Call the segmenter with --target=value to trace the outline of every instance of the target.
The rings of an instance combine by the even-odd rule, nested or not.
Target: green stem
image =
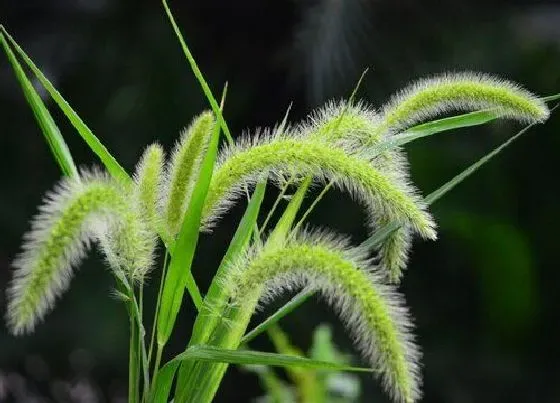
[[[135,319],[132,313],[132,309],[129,304],[130,325],[129,358],[129,370],[128,393],[128,399],[129,403],[135,403],[139,402],[139,382],[138,351],[138,333]]]
[[[157,346],[156,350],[156,354],[154,366],[152,379],[155,385],[161,362],[162,354],[164,346],[164,345],[158,343]]]
[[[152,355],[155,339],[157,320],[159,312],[160,303],[161,301],[164,282],[166,276],[169,253],[167,249],[164,256],[162,272],[157,299],[154,315],[152,327],[149,347],[148,358],[148,365],[151,361]]]
[[[328,191],[334,184],[335,183],[331,180],[321,191],[317,197],[316,197],[312,203],[304,213],[303,215],[293,228],[292,233],[293,234],[297,233],[297,232],[300,228],[309,215],[324,196]]]
[[[135,323],[135,327],[137,330],[137,339],[135,350],[136,350],[135,355],[141,354],[140,358],[134,358],[142,364],[140,365],[135,365],[138,373],[140,370],[140,366],[142,367],[143,379],[143,395],[148,397],[149,387],[149,375],[147,355],[144,341],[145,331],[142,321],[138,304],[135,296],[133,290],[128,283],[124,283],[128,291],[129,299],[129,304],[131,312],[131,318]],[[137,373],[138,383],[139,381],[139,374]]]
[[[287,191],[288,187],[292,184],[294,178],[290,177],[284,184],[281,189],[281,190],[271,208],[268,213],[266,218],[261,227],[261,232],[264,232],[269,222],[277,208],[280,202]]]

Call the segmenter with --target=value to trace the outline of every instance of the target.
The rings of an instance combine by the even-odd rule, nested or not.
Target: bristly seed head
[[[420,354],[411,334],[412,325],[401,296],[390,286],[384,284],[380,275],[367,259],[365,251],[349,247],[347,241],[328,234],[299,234],[282,248],[270,249],[257,244],[248,253],[232,263],[232,267],[221,281],[234,302],[242,309],[247,308],[244,297],[256,290],[262,290],[261,302],[266,303],[284,291],[307,286],[317,289],[323,297],[337,312],[349,330],[355,343],[374,369],[380,373],[386,390],[397,402],[416,402],[420,397],[421,381],[419,367]]]
[[[394,183],[381,172],[374,167],[366,154],[351,154],[339,148],[330,146],[327,142],[294,136],[273,135],[253,138],[248,140],[242,140],[221,154],[210,185],[203,214],[204,221],[208,226],[241,194],[245,185],[254,183],[270,172],[273,177],[287,173],[311,176],[322,183],[331,180],[339,187],[351,193],[354,197],[363,202],[370,212],[380,211],[400,223],[408,225],[422,236],[431,239],[435,238],[434,224],[424,205],[411,184]]]
[[[128,208],[127,188],[99,173],[82,173],[81,178],[71,179],[63,179],[47,197],[32,222],[32,230],[26,234],[22,252],[13,263],[15,269],[13,279],[8,290],[7,320],[10,331],[15,334],[30,332],[38,321],[51,309],[57,297],[68,287],[72,274],[72,268],[76,266],[86,253],[92,240],[100,239],[112,269],[124,272],[133,279],[138,271],[146,272],[151,266],[153,258],[153,237],[145,230],[145,226],[136,212]]]
[[[483,109],[490,109],[498,116],[530,123],[541,122],[547,119],[550,113],[545,103],[530,92],[514,83],[485,74],[475,73],[447,73],[431,78],[419,80],[397,93],[382,109],[382,118],[379,128],[380,132],[399,132],[415,124],[452,110],[471,111]]]
[[[171,237],[175,237],[178,233],[192,193],[204,154],[211,136],[215,122],[213,114],[207,111],[195,118],[187,129],[183,131],[181,138],[177,143],[170,159],[166,166],[164,185],[163,211],[166,228]]]

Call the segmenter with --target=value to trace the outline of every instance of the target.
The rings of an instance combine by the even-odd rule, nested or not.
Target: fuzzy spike
[[[384,141],[384,137],[379,130],[380,118],[371,107],[360,103],[354,105],[346,102],[331,102],[312,114],[304,123],[299,125],[298,130],[302,135],[308,138],[322,139],[352,153],[356,147],[362,147],[375,151],[375,146]],[[406,225],[389,234],[379,248],[379,257],[380,265],[387,269],[387,277],[397,283],[407,263],[407,259],[411,245],[411,231]],[[409,182],[408,165],[404,152],[399,148],[386,150],[372,158],[371,164],[399,187],[406,188]],[[379,228],[388,222],[388,217],[384,217],[382,211],[370,211],[370,223],[371,231]]]
[[[496,112],[498,116],[512,119],[527,123],[541,122],[547,119],[549,115],[549,111],[545,103],[530,92],[514,83],[485,74],[464,72],[465,73],[448,73],[417,81],[399,92],[385,105],[382,111],[382,120],[379,127],[380,132],[396,132],[401,131],[415,124],[452,110],[471,111],[483,109],[491,109]]]
[[[352,155],[323,141],[306,140],[301,138],[281,136],[272,137],[254,139],[251,143],[238,145],[221,154],[219,163],[212,178],[203,214],[207,226],[239,196],[244,185],[254,183],[269,171],[278,175],[287,172],[303,175],[313,175],[318,181],[334,180],[339,187],[350,192],[353,196],[362,201],[370,211],[382,210],[384,214],[404,224],[408,224],[417,232],[426,238],[435,239],[434,223],[411,184],[394,184],[381,172],[373,167],[366,155]]]
[[[161,227],[160,222],[160,214],[158,210],[161,201],[159,200],[162,190],[162,177],[164,157],[164,152],[162,147],[158,144],[153,144],[146,148],[137,166],[134,176],[134,180],[136,185],[134,193],[134,202],[140,214],[149,225],[151,230],[155,232]]]
[[[13,263],[15,271],[8,293],[7,323],[10,330],[14,335],[32,331],[34,327],[52,307],[57,297],[67,289],[72,275],[72,268],[76,266],[86,253],[92,241],[96,239],[109,228],[113,229],[123,247],[115,261],[128,265],[119,269],[138,268],[151,262],[151,253],[148,258],[140,247],[144,240],[139,232],[137,217],[126,208],[126,192],[122,187],[99,173],[83,173],[81,178],[62,180],[46,198],[32,222],[32,230],[26,234],[22,252]],[[113,245],[114,239],[107,237],[107,249],[118,250]]]
[[[379,124],[379,118],[374,109],[363,103],[351,104],[347,102],[338,102],[330,101],[324,106],[311,114],[297,129],[303,136],[320,139],[330,142],[353,141],[362,141],[375,134],[375,129]],[[380,141],[379,136],[372,140]]]
[[[176,145],[170,160],[166,167],[165,192],[165,197],[163,210],[166,227],[170,235],[174,237],[178,233],[191,196],[194,184],[203,156],[208,144],[215,122],[212,112],[206,111],[194,119],[189,127],[183,131],[181,138]]]
[[[410,318],[400,295],[390,286],[384,285],[379,274],[365,257],[364,250],[349,247],[347,242],[331,235],[314,233],[299,235],[280,249],[257,247],[235,262],[222,282],[232,297],[232,301],[244,307],[245,295],[249,295],[253,290],[264,290],[260,299],[262,304],[267,302],[286,290],[308,286],[316,288],[329,304],[333,306],[349,330],[360,351],[369,361],[373,369],[380,371],[385,389],[398,402],[416,402],[420,397],[419,351],[413,340]]]

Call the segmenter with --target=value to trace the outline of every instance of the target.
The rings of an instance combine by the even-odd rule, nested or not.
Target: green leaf
[[[414,140],[432,135],[438,133],[455,129],[482,125],[498,118],[495,114],[490,111],[478,111],[451,117],[436,120],[412,127],[403,133],[395,135],[388,141],[384,143],[380,149],[383,151],[400,146],[404,145]]]
[[[163,6],[171,24],[175,34],[181,45],[184,54],[196,78],[199,82],[207,99],[208,100],[215,115],[229,143],[233,143],[232,137],[219,105],[197,64],[184,39],[168,5],[166,0],[162,0]]]
[[[199,235],[202,211],[208,190],[214,167],[219,142],[220,126],[216,125],[205,156],[201,165],[199,175],[177,240],[173,248],[172,259],[165,280],[162,296],[157,328],[157,340],[159,345],[165,345],[171,333],[182,302],[185,286],[189,291],[195,305],[198,310],[202,303],[202,298],[191,273],[191,267]]]
[[[530,124],[504,142],[487,154],[465,169],[460,173],[431,193],[424,198],[425,202],[429,205],[434,203],[470,176],[487,163],[529,130],[529,129],[536,124]],[[385,239],[387,235],[398,228],[398,224],[394,223],[390,223],[377,231],[369,238],[361,244],[362,247],[371,248],[377,246]],[[551,109],[551,112],[557,108],[558,105]]]
[[[219,322],[222,318],[215,314],[216,311],[221,311],[227,306],[227,296],[224,292],[220,280],[228,268],[229,263],[244,251],[250,240],[253,229],[257,221],[260,208],[266,189],[266,182],[260,182],[256,187],[250,200],[243,216],[216,273],[207,293],[204,304],[196,318],[191,337],[189,342],[189,346],[208,343]],[[178,376],[178,384],[183,385],[187,384],[189,375],[192,368],[192,363],[188,362],[181,365]]]
[[[130,181],[131,179],[124,169],[108,151],[106,148],[92,132],[67,102],[40,70],[11,36],[10,36],[2,25],[0,29],[3,34],[7,37],[18,54],[29,67],[69,120],[92,150],[100,159],[112,176],[118,179],[126,181]]]
[[[78,172],[70,152],[60,132],[48,110],[26,75],[6,40],[4,34],[0,31],[0,40],[24,93],[26,99],[31,108],[47,142],[54,156],[64,175],[69,176],[78,176]]]
[[[267,247],[278,247],[282,245],[286,237],[289,233],[292,227],[294,221],[312,181],[312,177],[308,177],[303,180],[296,192],[292,197],[282,216],[277,223],[274,229],[267,240]]]
[[[489,110],[483,110],[435,120],[412,127],[402,133],[395,135],[388,141],[382,144],[376,151],[380,153],[389,149],[402,146],[414,140],[442,132],[457,129],[482,125],[486,124],[501,117]],[[540,98],[546,102],[551,102],[560,99],[560,94],[553,95]]]
[[[531,124],[522,129],[516,134],[471,165],[439,188],[425,197],[425,202],[429,205],[435,202],[483,166],[507,147],[529,130],[534,124]]]
[[[305,289],[296,295],[288,302],[271,315],[264,321],[258,325],[241,339],[241,343],[244,344],[248,343],[263,332],[267,331],[270,327],[278,322],[282,318],[287,315],[302,304],[316,292],[312,289]]]
[[[374,372],[372,368],[354,367],[337,363],[308,359],[308,358],[265,352],[246,350],[233,350],[225,349],[209,346],[196,345],[191,347],[186,351],[175,357],[170,363],[175,361],[192,360],[223,363],[249,365],[263,365],[283,367],[294,367],[338,371],[361,372]]]
[[[266,189],[266,182],[262,182],[257,184],[243,216],[235,233],[223,258],[206,295],[205,300],[214,309],[221,309],[225,303],[223,290],[219,280],[225,273],[230,262],[237,258],[245,249],[251,237],[252,232],[257,220],[260,208]],[[188,345],[193,345],[206,342],[210,334],[213,330],[218,319],[215,315],[205,315],[201,312],[197,317],[193,330],[193,334]]]
[[[560,99],[560,93],[549,96],[543,97],[541,99],[546,102],[550,102],[555,101]]]
[[[246,365],[262,365],[284,367],[294,367],[332,371],[365,372],[375,372],[370,368],[354,367],[337,363],[315,360],[302,357],[247,350],[233,350],[225,349],[209,346],[196,345],[188,348],[185,352],[180,354],[163,366],[156,381],[151,401],[158,402],[167,402],[174,375],[180,362],[193,360],[198,361]]]

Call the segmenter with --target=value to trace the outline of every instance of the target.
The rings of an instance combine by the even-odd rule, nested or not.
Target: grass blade
[[[229,143],[234,143],[228,127],[226,123],[219,105],[197,64],[184,39],[169,7],[166,0],[162,0],[163,6],[171,24],[175,34],[181,45],[184,54],[196,78],[199,82],[206,97],[209,102],[214,113]]]
[[[339,371],[360,372],[374,372],[372,368],[354,367],[337,363],[315,360],[302,357],[265,352],[246,350],[233,350],[225,349],[209,346],[196,345],[191,347],[185,352],[180,354],[171,361],[196,360],[200,361],[247,365],[262,365],[284,367],[296,367],[312,369]]]
[[[292,197],[282,216],[277,223],[274,229],[267,240],[267,246],[272,247],[277,247],[281,245],[290,231],[294,221],[304,199],[308,189],[312,181],[312,177],[308,177],[303,180],[296,192]]]
[[[30,106],[55,159],[60,167],[64,175],[69,176],[78,176],[78,171],[68,148],[60,132],[48,110],[20,65],[6,40],[4,34],[0,31],[0,40],[15,73],[27,101]]]
[[[165,345],[171,333],[181,304],[185,286],[189,291],[195,305],[198,310],[202,303],[202,298],[191,273],[191,267],[198,239],[202,211],[213,171],[219,142],[220,126],[216,125],[205,156],[202,163],[197,181],[177,240],[173,248],[172,259],[165,280],[162,296],[157,328],[157,340],[159,345]]]
[[[536,124],[534,123],[523,128],[517,133],[472,164],[450,180],[428,195],[424,199],[427,204],[430,205],[434,203],[454,188],[487,163],[529,130],[529,129]],[[398,225],[394,223],[390,223],[378,230],[369,238],[361,244],[362,247],[371,248],[379,244],[391,232],[398,228]],[[550,112],[554,111],[558,106],[557,104]]]
[[[250,239],[255,224],[257,220],[260,208],[266,189],[266,182],[262,182],[257,185],[243,216],[215,275],[205,299],[205,301],[195,321],[189,346],[197,344],[207,344],[218,323],[221,318],[215,315],[215,312],[224,309],[227,303],[227,299],[223,292],[222,287],[219,280],[227,269],[229,263],[244,251]],[[192,363],[185,362],[181,366],[178,376],[178,384],[185,385],[188,381],[189,374],[192,369]]]
[[[124,169],[108,151],[104,145],[100,141],[92,132],[68,103],[45,76],[24,51],[8,33],[3,26],[0,26],[1,32],[7,37],[14,48],[22,59],[29,67],[34,74],[56,103],[92,150],[100,159],[110,174],[114,177],[126,181],[130,181],[130,178]]]
[[[414,140],[442,132],[456,129],[483,125],[500,118],[490,110],[482,110],[464,114],[435,120],[422,124],[410,128],[404,132],[396,135],[382,145],[378,150],[379,153],[395,147],[402,146]],[[560,94],[553,95],[540,98],[546,102],[551,102],[560,99]]]
[[[399,146],[420,138],[429,136],[437,133],[462,128],[482,125],[498,118],[492,111],[477,111],[455,116],[439,119],[415,126],[400,134],[393,136],[390,140],[383,144],[382,151]]]
[[[220,308],[223,297],[222,288],[219,281],[228,267],[228,264],[244,251],[251,237],[254,226],[257,221],[258,216],[266,188],[266,182],[262,182],[257,185],[238,227],[221,262],[213,281],[210,286],[207,294],[205,300],[212,304],[213,309]],[[202,311],[195,323],[193,330],[193,335],[189,344],[193,345],[205,342],[209,334],[214,328],[213,322],[219,319],[212,315],[203,315]]]
[[[342,364],[288,355],[247,350],[237,350],[223,349],[210,346],[197,345],[188,348],[186,351],[180,354],[166,364],[162,369],[154,386],[154,391],[150,400],[156,402],[166,402],[168,399],[174,375],[179,364],[186,361],[201,361],[217,363],[223,363],[243,365],[261,365],[283,367],[294,367],[332,371],[365,372],[375,372],[370,368],[354,367]]]
[[[271,326],[275,324],[282,318],[287,315],[306,301],[316,292],[312,289],[305,289],[296,295],[288,302],[271,315],[264,321],[258,325],[241,339],[241,344],[246,344],[262,333],[268,330]]]
[[[425,197],[425,201],[429,206],[435,202],[483,166],[507,147],[529,130],[534,124],[531,124],[522,129],[516,134],[471,165],[440,187]]]
[[[560,100],[560,93],[549,96],[543,97],[541,99],[546,102],[550,102],[558,100]]]

